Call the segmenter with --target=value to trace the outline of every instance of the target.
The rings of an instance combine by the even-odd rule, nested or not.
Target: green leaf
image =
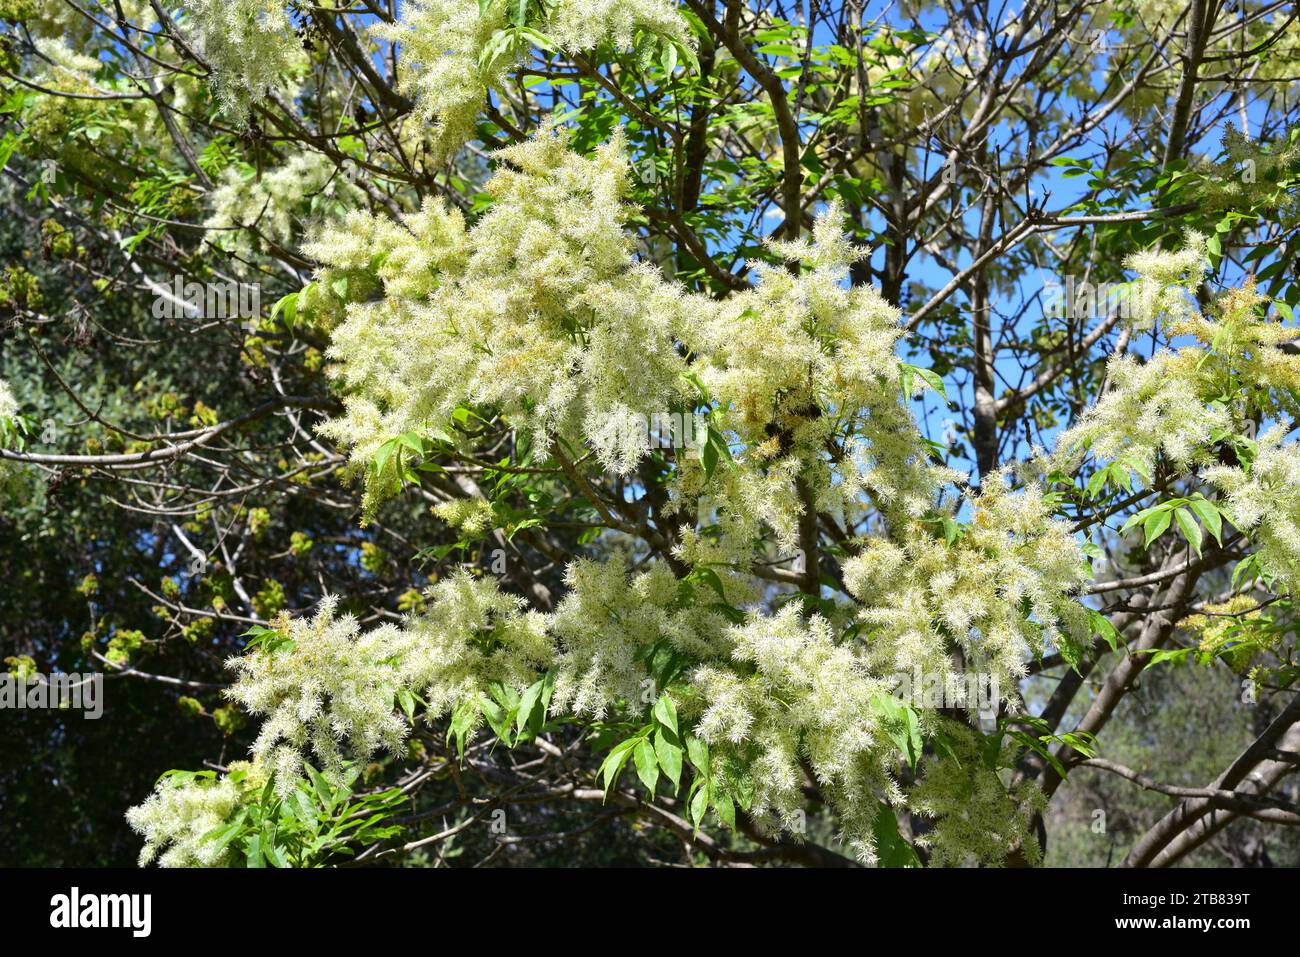
[[[560,49],[557,41],[549,36],[538,31],[532,27],[522,26],[518,28],[518,33],[531,41],[532,45],[544,50],[553,51]],[[526,84],[531,80],[542,83],[542,77],[529,77],[524,80]]]
[[[690,803],[690,817],[693,825],[698,828],[707,810],[708,804],[708,799],[707,788],[701,786],[696,792]]]
[[[22,136],[11,131],[8,131],[0,142],[0,172],[7,166],[8,162],[23,140]]]
[[[702,777],[707,779],[709,775],[709,749],[707,743],[693,735],[686,737],[687,757],[691,764]]]
[[[873,708],[883,721],[887,732],[914,772],[922,753],[924,744],[920,729],[919,719],[914,709],[888,694],[878,693],[872,697]]]
[[[1221,544],[1222,517],[1218,506],[1213,502],[1202,497],[1190,499],[1189,505],[1199,518],[1209,533]]]
[[[670,730],[674,735],[679,737],[676,708],[673,699],[665,693],[660,695],[654,707],[653,715],[661,726]]]
[[[1258,562],[1258,553],[1252,553],[1238,563],[1234,569],[1231,581],[1233,591],[1240,591],[1243,584],[1251,585],[1259,575]]]
[[[1160,663],[1167,661],[1179,662],[1185,659],[1194,652],[1195,649],[1187,648],[1180,649],[1160,649],[1151,654],[1150,659],[1143,670],[1148,669]]]
[[[920,860],[914,849],[900,834],[896,814],[890,806],[881,801],[873,826],[877,859],[881,868],[915,868],[920,866]]]
[[[1112,651],[1117,651],[1121,640],[1119,632],[1104,614],[1094,609],[1088,608],[1088,616],[1093,632],[1099,636],[1105,641]]]
[[[329,810],[334,807],[336,798],[334,790],[319,772],[310,764],[304,764],[305,769],[322,806]]]
[[[606,798],[615,784],[625,764],[631,756],[637,739],[630,739],[620,743],[613,748],[603,763],[597,774],[597,780],[603,779]]]
[[[945,402],[949,401],[942,378],[932,370],[918,367],[915,372],[932,390],[938,393],[943,397]]]
[[[264,847],[264,853],[268,861],[277,868],[286,869],[291,866],[289,862],[286,858],[282,849],[273,845]]]
[[[539,680],[527,688],[521,698],[518,708],[516,720],[516,728],[517,734],[523,734],[533,714],[534,710],[540,703],[544,685],[544,680]]]
[[[476,720],[479,712],[478,707],[473,701],[463,702],[454,709],[452,715],[448,730],[447,741],[455,744],[457,755],[463,758],[468,735]]]
[[[721,580],[717,573],[711,568],[703,567],[695,570],[688,577],[702,582],[712,589],[724,603],[726,600],[726,596],[725,589]]]
[[[675,71],[677,64],[677,48],[672,42],[666,41],[662,45],[660,55],[660,64],[665,73],[670,75]]]
[[[659,766],[673,784],[675,793],[680,788],[683,757],[683,749],[664,735],[661,729],[654,734],[654,746]]]
[[[215,851],[224,850],[231,842],[237,836],[241,833],[246,812],[241,811],[237,817],[226,823],[215,828],[203,835],[200,839],[199,844],[216,843]]]
[[[685,63],[686,67],[691,73],[698,74],[700,70],[698,59],[693,49],[685,42],[672,37],[669,41],[674,47],[680,59]]]
[[[735,820],[735,808],[733,800],[729,794],[724,791],[717,794],[714,800],[714,807],[720,821],[728,828],[734,831],[736,827]]]
[[[911,401],[914,397],[913,387],[915,367],[907,363],[900,363],[900,389],[905,400]]]
[[[656,751],[648,737],[643,737],[637,743],[634,750],[634,756],[638,776],[649,792],[653,800],[660,773]]]
[[[1094,734],[1082,731],[1064,733],[1058,736],[1058,739],[1071,747],[1076,751],[1088,758],[1096,757],[1098,753],[1097,740]]]
[[[280,316],[285,327],[291,334],[294,330],[298,311],[298,291],[286,295],[276,302],[269,318],[273,321]]]
[[[1017,729],[1010,730],[1010,736],[1043,757],[1062,778],[1068,777],[1068,771],[1053,752],[1040,740],[1027,732]]]
[[[711,424],[708,428],[706,441],[699,446],[698,455],[704,469],[706,482],[710,481],[720,461],[733,461],[729,447],[723,434]]]
[[[406,687],[402,687],[397,690],[396,694],[397,700],[403,712],[409,720],[413,720],[416,703],[416,698],[412,691]]]
[[[246,858],[246,866],[250,868],[260,868],[265,867],[262,852],[262,840],[260,834],[253,834],[244,840],[243,847]]]
[[[1171,521],[1170,511],[1155,510],[1143,521],[1144,536],[1144,547],[1149,547],[1153,541],[1157,539],[1169,528]]]
[[[1201,556],[1202,533],[1200,527],[1187,509],[1179,507],[1175,510],[1174,517],[1181,531],[1198,556]]]
[[[509,745],[510,741],[509,711],[484,695],[480,700],[479,705],[480,710],[489,726],[499,739]]]
[[[700,452],[700,460],[703,466],[706,484],[710,480],[715,471],[720,458],[718,451],[712,440],[711,433],[708,439],[701,447]]]

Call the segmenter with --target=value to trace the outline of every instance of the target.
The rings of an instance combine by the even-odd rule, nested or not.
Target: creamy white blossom
[[[1204,235],[1191,231],[1186,237],[1183,247],[1177,251],[1149,250],[1134,254],[1124,261],[1125,267],[1139,273],[1130,291],[1131,301],[1130,318],[1134,331],[1148,331],[1162,315],[1172,323],[1195,313],[1195,294],[1209,269]]]
[[[286,794],[300,775],[303,757],[311,751],[326,772],[339,774],[349,753],[364,757],[383,747],[395,751],[404,739],[408,728],[394,711],[396,694],[403,681],[395,656],[403,637],[396,627],[388,625],[363,633],[352,615],[336,616],[337,599],[331,596],[324,599],[312,619],[281,618],[273,623],[280,637],[228,662],[239,678],[227,693],[248,712],[266,717],[252,750],[254,757],[274,770],[278,789]]]
[[[4,380],[0,379],[0,418],[14,416],[17,412],[19,407],[10,387]]]
[[[138,861],[142,867],[156,859],[162,867],[219,867],[230,857],[230,850],[211,839],[212,832],[224,825],[239,807],[261,790],[267,779],[266,770],[259,765],[234,761],[228,770],[244,774],[224,774],[214,780],[202,776],[168,775],[160,779],[154,790],[143,803],[128,810],[126,817],[129,825],[145,839]]]
[[[1174,353],[1164,349],[1145,362],[1128,355],[1118,355],[1108,365],[1109,392],[1083,415],[1078,423],[1059,438],[1054,460],[1064,468],[1072,471],[1089,451],[1098,462],[1122,458],[1139,474],[1150,477],[1161,454],[1180,469],[1207,459],[1205,444],[1214,432],[1231,424],[1227,409],[1208,400],[1213,386],[1213,368],[1205,368],[1200,350],[1187,349]]]
[[[880,719],[876,697],[888,694],[889,682],[873,675],[865,660],[849,645],[837,644],[835,632],[824,618],[816,615],[804,622],[792,604],[772,616],[756,615],[727,631],[732,644],[730,666],[703,665],[691,677],[703,709],[696,730],[713,748],[714,760],[735,760],[749,778],[753,790],[752,817],[763,829],[799,831],[804,798],[801,759],[807,762],[835,808],[846,843],[859,857],[870,860],[874,853],[873,824],[881,798],[898,799],[898,791],[888,771],[895,753]]]
[[[490,90],[501,86],[508,72],[523,61],[533,38],[510,32],[514,5],[503,0],[408,0],[398,22],[375,24],[372,32],[377,38],[402,45],[398,91],[414,98],[420,113],[434,124],[431,147],[435,162],[446,160],[473,137],[475,121]],[[567,53],[584,53],[608,39],[621,49],[631,50],[640,34],[672,39],[685,46],[693,45],[687,24],[669,0],[554,0],[543,5],[542,20],[531,25],[535,33],[547,37],[547,44]]]
[[[951,543],[918,526],[898,542],[875,539],[844,565],[845,586],[862,604],[861,618],[866,626],[872,662],[879,673],[920,671],[946,684],[954,676],[952,652],[960,649],[968,670],[989,673],[1008,702],[1016,705],[1015,690],[1031,656],[1043,653],[1049,643],[1085,646],[1090,636],[1086,610],[1075,599],[1090,574],[1080,547],[1064,522],[1054,518],[1040,487],[1031,484],[1012,493],[1005,471],[988,477],[981,495],[971,498],[972,515],[968,530]]]
[[[1258,561],[1263,571],[1275,579],[1275,586],[1282,590],[1293,594],[1300,585],[1300,445],[1283,443],[1289,430],[1279,424],[1260,436],[1254,460],[1248,471],[1239,466],[1217,466],[1206,471],[1206,478],[1226,495],[1229,515],[1236,526],[1252,533],[1258,545]]]
[[[210,244],[244,259],[251,258],[255,252],[267,252],[266,243],[292,250],[309,229],[341,219],[347,210],[363,203],[366,196],[330,158],[320,153],[308,151],[292,154],[283,164],[259,174],[252,167],[236,166],[225,169],[219,184],[209,197],[211,212],[204,224]],[[237,260],[233,267],[239,271],[244,264]]]
[[[292,86],[289,76],[305,59],[286,6],[281,0],[184,0],[185,16],[182,23],[201,54],[213,67],[216,89],[222,110],[240,124],[247,119],[251,104],[274,91],[288,92]]]

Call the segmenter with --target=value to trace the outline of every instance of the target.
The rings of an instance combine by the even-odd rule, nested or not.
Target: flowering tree
[[[76,572],[91,626],[73,648],[46,634],[15,648],[15,667],[74,660],[162,688],[231,744],[204,770],[145,769],[128,822],[163,865],[315,865],[344,859],[440,861],[477,831],[494,857],[528,841],[640,821],[642,854],[734,863],[1017,864],[1041,860],[1048,803],[1081,766],[1167,796],[1169,808],[1127,851],[1129,865],[1174,864],[1237,819],[1293,826],[1300,812],[1279,793],[1300,749],[1292,594],[1300,579],[1300,350],[1294,345],[1300,140],[1293,72],[1300,40],[1292,5],[1099,1],[911,5],[467,0],[303,4],[250,0],[9,0],[3,65],[9,205],[41,235],[42,262],[6,267],[0,461],[15,530],[62,506],[52,487],[127,511],[151,581],[121,574],[112,542],[88,544]],[[1106,723],[1147,668],[1228,669],[1242,692],[1203,707],[1265,715],[1251,743],[1212,780],[1183,787],[1107,758]],[[125,582],[152,607],[133,621],[114,599]]]

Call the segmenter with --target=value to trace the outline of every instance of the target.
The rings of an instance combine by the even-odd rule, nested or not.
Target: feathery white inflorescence
[[[17,412],[19,406],[8,383],[0,378],[0,417],[13,417]]]
[[[309,229],[342,220],[347,210],[364,202],[366,196],[329,157],[317,152],[306,151],[290,155],[284,163],[258,176],[251,167],[228,167],[209,200],[211,212],[204,224],[210,243],[221,250],[236,254],[235,269],[245,268],[240,260],[251,258],[267,242],[292,250]]]
[[[422,116],[433,123],[431,150],[435,163],[448,159],[474,136],[474,124],[491,89],[501,86],[508,72],[521,63],[538,35],[544,36],[549,44],[569,54],[585,53],[608,39],[619,49],[632,50],[638,34],[674,39],[685,46],[693,44],[687,24],[669,0],[554,0],[545,4],[541,21],[533,25],[533,37],[510,33],[513,4],[500,0],[408,0],[397,23],[379,23],[371,29],[375,37],[401,45],[397,91],[413,98]]]
[[[216,91],[223,111],[237,123],[246,122],[251,104],[274,91],[289,91],[288,75],[306,61],[285,4],[279,0],[183,0],[186,15],[180,24],[187,29],[199,52],[213,68]]]
[[[338,776],[349,753],[367,756],[382,747],[394,752],[406,737],[407,725],[394,711],[394,702],[403,677],[395,658],[404,643],[403,633],[390,624],[362,634],[354,617],[335,614],[337,598],[325,597],[312,619],[282,618],[273,623],[281,638],[227,662],[239,677],[227,694],[248,712],[265,718],[253,748],[254,759],[273,769],[279,792],[286,795],[301,775],[303,755],[313,752],[325,772]]]
[[[1149,250],[1134,254],[1124,261],[1125,267],[1139,273],[1130,293],[1132,297],[1131,326],[1137,332],[1150,330],[1162,316],[1172,323],[1194,314],[1196,290],[1204,280],[1209,268],[1205,237],[1194,231],[1187,233],[1183,247],[1177,251]]]
[[[1211,385],[1213,371],[1200,364],[1201,352],[1189,349],[1178,353],[1162,350],[1145,362],[1124,354],[1112,358],[1108,367],[1109,392],[1083,415],[1078,423],[1058,439],[1055,461],[1067,471],[1072,471],[1089,451],[1099,461],[1123,458],[1138,473],[1151,477],[1158,456],[1163,455],[1180,468],[1206,459],[1204,444],[1215,430],[1226,428],[1230,421],[1226,409],[1203,398]]]
[[[142,867],[156,859],[162,867],[206,867],[221,866],[229,856],[229,850],[210,839],[212,832],[225,824],[242,804],[261,790],[267,779],[267,771],[259,765],[234,761],[228,770],[246,772],[238,781],[229,773],[215,779],[169,775],[161,778],[152,794],[140,805],[131,808],[126,815],[129,826],[145,839],[138,861]]]
[[[870,539],[861,553],[844,564],[845,587],[863,603],[861,618],[868,628],[871,666],[878,673],[919,671],[946,682],[953,676],[952,641],[961,651],[968,670],[992,675],[1008,704],[1016,704],[1015,691],[1030,656],[1043,653],[1048,643],[1086,644],[1089,634],[1086,610],[1074,599],[1089,576],[1083,553],[1066,524],[1054,518],[1040,488],[1032,484],[1013,493],[1008,490],[1006,473],[995,473],[985,480],[982,494],[970,498],[972,517],[967,533],[951,544],[918,526],[902,537],[903,543]]]
[[[1238,466],[1217,466],[1206,471],[1205,478],[1225,494],[1231,519],[1238,528],[1251,532],[1258,545],[1258,560],[1262,570],[1275,580],[1274,588],[1294,595],[1300,588],[1300,445],[1282,445],[1289,429],[1278,424],[1259,437],[1256,456],[1248,471]]]

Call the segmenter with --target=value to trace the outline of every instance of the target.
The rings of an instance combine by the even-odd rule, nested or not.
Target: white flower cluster
[[[1206,471],[1205,478],[1226,494],[1230,518],[1239,529],[1252,532],[1258,547],[1258,560],[1262,570],[1275,579],[1275,587],[1294,595],[1300,587],[1300,446],[1282,444],[1289,430],[1278,424],[1259,437],[1256,457],[1248,471],[1238,466],[1217,466]]]
[[[335,616],[336,598],[326,597],[313,619],[294,619],[284,616],[274,622],[278,637],[227,663],[239,676],[227,694],[252,714],[266,716],[253,748],[254,759],[273,769],[280,793],[287,793],[302,773],[302,759],[309,748],[329,774],[339,774],[347,756],[339,743],[346,738],[352,750],[366,756],[381,747],[396,751],[405,738],[407,727],[394,711],[396,695],[403,678],[395,656],[403,644],[403,634],[391,624],[362,634],[354,616]]]
[[[695,407],[704,388],[715,410],[713,427],[745,447],[740,467],[717,476],[707,489],[696,457],[681,455],[672,493],[676,507],[701,498],[722,512],[725,532],[715,561],[747,565],[765,528],[787,549],[806,506],[793,491],[802,477],[820,509],[843,510],[868,494],[886,514],[917,515],[926,509],[949,472],[932,466],[901,394],[898,313],[870,287],[845,288],[844,278],[856,254],[840,231],[841,211],[834,205],[818,218],[812,243],[776,244],[777,251],[811,266],[801,274],[757,265],[758,286],[723,300],[686,292],[634,257],[623,224],[627,216],[628,165],[621,133],[589,159],[570,152],[563,131],[553,128],[499,154],[503,165],[487,186],[494,203],[468,231],[460,214],[433,203],[399,223],[357,211],[306,249],[323,263],[307,312],[331,331],[334,371],[345,387],[346,414],[326,424],[324,433],[350,446],[353,464],[365,465],[385,441],[407,432],[446,436],[453,412],[462,405],[491,407],[545,449],[555,435],[592,448],[606,469],[628,475],[647,452],[643,431],[625,426],[659,410]],[[824,449],[835,436],[845,437],[845,455],[835,464],[825,461]],[[700,542],[685,544],[685,560],[701,561]],[[329,294],[341,276],[351,284],[346,298]]]
[[[1125,267],[1138,273],[1138,277],[1130,292],[1132,297],[1131,322],[1134,332],[1150,330],[1162,315],[1175,322],[1195,313],[1195,294],[1209,269],[1205,236],[1193,231],[1187,234],[1183,247],[1176,251],[1149,250],[1134,254],[1125,260]]]
[[[346,414],[325,426],[325,433],[353,447],[353,461],[368,461],[381,444],[394,435],[443,427],[462,403],[493,407],[545,448],[556,432],[581,442],[584,420],[597,435],[615,408],[666,409],[681,395],[684,361],[673,347],[682,294],[647,268],[635,266],[622,222],[626,214],[627,166],[621,136],[588,159],[569,152],[562,132],[552,129],[500,154],[504,164],[488,185],[494,204],[468,233],[459,214],[432,204],[397,224],[356,212],[307,249],[327,265],[316,285],[328,290],[336,275],[373,268],[385,294],[379,300],[348,303],[343,321],[332,333],[331,355],[340,361],[335,371],[347,387]],[[616,448],[598,448],[606,464],[619,465]]]
[[[932,504],[936,489],[955,474],[932,466],[924,453],[921,436],[901,394],[902,367],[894,351],[900,334],[899,313],[871,287],[846,284],[850,264],[861,255],[841,232],[842,210],[837,200],[817,218],[811,243],[772,243],[776,253],[810,268],[798,272],[752,263],[759,279],[755,288],[718,301],[694,295],[684,301],[681,336],[696,361],[690,367],[717,401],[717,426],[735,434],[746,448],[745,467],[724,479],[720,504],[731,506],[729,520],[738,524],[727,535],[737,544],[754,540],[753,524],[761,520],[774,530],[781,548],[792,546],[795,525],[805,506],[794,497],[794,478],[805,479],[819,508],[834,513],[868,496],[890,517],[919,514]],[[833,437],[845,440],[845,455],[832,466],[823,454]],[[730,556],[734,562],[747,559],[740,549]]]
[[[673,38],[685,43],[690,36],[689,27],[670,0],[559,0],[552,4],[548,4],[541,31],[555,41],[563,51],[578,52],[591,50],[608,40],[617,48],[625,51],[633,49],[638,32]]]
[[[882,727],[873,698],[888,694],[889,682],[873,676],[851,645],[837,645],[835,631],[820,615],[803,622],[794,605],[787,605],[774,616],[752,615],[746,623],[728,629],[731,661],[699,666],[690,677],[703,709],[695,732],[711,745],[711,760],[735,759],[753,781],[752,817],[759,826],[770,831],[799,831],[805,802],[802,760],[806,762],[835,808],[846,843],[857,856],[870,861],[874,853],[872,827],[881,796],[900,803],[901,795],[889,772],[896,752]]]
[[[229,167],[224,172],[220,184],[209,197],[211,213],[204,224],[211,244],[246,260],[256,252],[266,252],[266,242],[289,250],[311,226],[340,220],[349,208],[362,204],[365,194],[324,154],[306,151],[290,155],[284,163],[259,176],[249,167]]]
[[[845,586],[861,603],[873,669],[880,673],[920,671],[945,683],[954,677],[952,652],[960,650],[967,670],[990,673],[1009,703],[1016,704],[1015,692],[1029,656],[1042,653],[1048,643],[1087,644],[1089,633],[1086,609],[1073,599],[1089,576],[1084,554],[1066,524],[1054,518],[1040,488],[1032,484],[1014,493],[1008,492],[1004,472],[988,477],[981,495],[971,498],[972,516],[968,531],[950,544],[921,526],[912,527],[901,544],[876,538],[844,565]]]
[[[1204,396],[1212,392],[1214,370],[1201,363],[1203,353],[1193,348],[1175,353],[1162,349],[1145,363],[1129,355],[1115,356],[1108,365],[1109,392],[1083,415],[1078,423],[1059,438],[1054,461],[1071,472],[1089,451],[1099,461],[1123,458],[1140,474],[1150,477],[1160,453],[1180,469],[1207,460],[1204,445],[1215,430],[1226,428],[1232,420],[1224,406],[1210,404]]]
[[[617,699],[639,700],[647,674],[646,664],[637,660],[638,652],[663,639],[683,653],[701,659],[721,654],[726,644],[722,636],[728,620],[707,608],[709,591],[701,586],[682,586],[666,564],[657,564],[629,581],[623,561],[616,557],[604,562],[577,561],[567,569],[566,580],[569,590],[548,624],[560,647],[556,660],[557,677],[552,704],[554,711],[601,717]]]
[[[183,24],[189,31],[200,53],[213,69],[216,89],[222,110],[238,123],[246,122],[251,104],[272,91],[289,89],[286,76],[306,60],[284,3],[279,0],[184,0],[186,15]]]
[[[507,68],[515,64],[502,56],[480,65],[480,54],[494,34],[506,25],[507,5],[499,2],[484,6],[477,0],[409,0],[399,21],[373,27],[375,37],[402,45],[403,55],[399,62],[398,91],[415,99],[424,118],[434,122],[433,147],[435,162],[447,159],[473,136],[475,119],[482,108],[488,90],[500,84]]]
[[[490,685],[499,682],[519,692],[535,682],[551,663],[556,653],[553,640],[547,632],[547,617],[541,613],[523,610],[524,600],[500,591],[496,578],[482,579],[461,572],[429,588],[427,610],[406,623],[397,655],[403,683],[424,695],[428,718],[434,720],[462,704],[477,704]]]
[[[1255,447],[1255,460],[1248,466],[1223,463],[1221,444],[1241,437],[1249,421],[1291,422],[1300,411],[1295,396],[1300,384],[1300,357],[1281,347],[1296,340],[1296,329],[1261,315],[1265,300],[1250,283],[1218,297],[1208,315],[1188,313],[1170,324],[1169,335],[1195,337],[1199,342],[1174,351],[1162,349],[1144,363],[1127,356],[1113,359],[1108,370],[1113,388],[1083,416],[1079,424],[1061,436],[1051,463],[1056,467],[1072,471],[1089,451],[1099,464],[1108,460],[1124,462],[1150,482],[1159,456],[1179,470],[1199,468],[1204,479],[1227,496],[1228,516],[1239,529],[1254,533],[1260,565],[1287,592],[1300,585],[1300,496],[1300,447],[1283,444],[1290,430],[1277,425],[1261,436]]]
[[[303,758],[313,753],[325,774],[338,777],[347,759],[364,759],[378,750],[398,751],[410,728],[399,712],[403,694],[422,695],[431,721],[464,702],[476,703],[492,683],[499,682],[521,690],[535,681],[555,657],[545,615],[522,611],[523,600],[500,591],[495,579],[483,580],[461,572],[429,588],[427,610],[398,627],[390,624],[363,633],[352,615],[336,615],[337,599],[327,596],[312,619],[280,618],[274,623],[277,636],[227,663],[239,676],[228,695],[252,714],[266,716],[253,748],[254,759],[274,772],[277,788],[286,793],[301,776]]]
[[[490,90],[501,85],[507,72],[521,61],[532,39],[520,45],[518,36],[507,35],[515,5],[502,0],[409,0],[399,22],[377,24],[371,32],[380,39],[402,44],[398,90],[414,98],[422,115],[434,123],[432,150],[435,163],[449,158],[474,136],[474,123]],[[685,45],[689,40],[689,28],[669,0],[557,0],[544,4],[541,22],[531,25],[562,52],[583,53],[609,39],[621,49],[631,49],[638,32],[676,39]]]
[[[34,45],[41,57],[49,62],[42,74],[47,77],[56,77],[62,80],[84,81],[88,77],[92,76],[101,68],[101,63],[93,57],[81,52],[61,36],[35,38]]]
[[[0,379],[0,418],[11,417],[15,415],[19,407],[10,387],[4,380]]]
[[[553,127],[502,153],[489,211],[470,229],[457,211],[432,202],[398,222],[356,211],[308,248],[322,262],[307,313],[330,333],[347,410],[324,430],[350,447],[354,464],[369,462],[382,444],[407,431],[447,441],[459,408],[490,409],[546,447],[558,436],[593,449],[606,468],[627,474],[646,451],[615,425],[660,409],[709,407],[708,428],[726,435],[736,461],[707,480],[695,457],[678,457],[670,490],[674,506],[715,515],[716,535],[684,528],[676,557],[689,567],[713,569],[730,605],[760,598],[746,570],[767,546],[792,547],[805,509],[859,516],[868,500],[886,522],[842,567],[847,589],[860,604],[806,619],[791,606],[732,627],[700,581],[680,581],[666,562],[630,576],[622,559],[576,562],[567,570],[567,592],[553,614],[530,612],[491,582],[460,574],[430,589],[428,608],[404,624],[359,636],[354,623],[329,616],[283,626],[294,646],[247,656],[236,693],[250,710],[270,715],[256,751],[287,779],[308,749],[336,769],[344,754],[397,746],[406,730],[393,701],[414,690],[424,698],[430,720],[480,700],[498,682],[520,692],[550,668],[555,678],[551,713],[601,717],[619,702],[639,700],[647,674],[644,650],[662,641],[695,660],[682,713],[725,762],[753,780],[755,818],[766,828],[791,828],[803,803],[803,768],[812,768],[856,853],[870,860],[879,803],[911,807],[941,821],[928,839],[938,859],[992,859],[1023,838],[1016,805],[989,771],[964,807],[943,804],[943,776],[973,774],[932,762],[915,795],[904,795],[893,777],[900,746],[881,721],[882,676],[919,670],[946,686],[964,687],[958,668],[989,674],[1012,707],[1028,658],[1054,645],[1076,651],[1091,638],[1086,610],[1076,599],[1090,572],[1078,543],[1037,483],[1012,491],[1007,474],[990,475],[970,501],[970,525],[944,536],[933,517],[952,474],[931,464],[902,394],[898,315],[874,290],[843,282],[856,252],[840,231],[837,206],[819,217],[810,243],[773,244],[802,271],[755,266],[757,285],[723,300],[687,293],[635,258],[625,229],[628,167],[621,135],[588,158],[570,152],[564,132]],[[1215,344],[1111,363],[1112,391],[1060,440],[1056,456],[1068,469],[1089,451],[1099,459],[1122,456],[1149,475],[1160,456],[1179,466],[1207,465],[1206,444],[1235,423],[1213,389],[1229,363],[1248,364],[1280,389],[1300,372],[1277,348],[1284,334],[1253,319],[1256,296],[1227,301],[1216,324],[1192,315],[1168,289],[1200,280],[1196,241],[1183,252],[1135,259],[1142,313]],[[1269,570],[1294,567],[1300,518],[1291,507],[1299,469],[1292,451],[1263,446],[1254,470],[1211,472],[1246,526],[1257,525]],[[491,527],[491,504],[468,499],[438,506],[437,514],[469,534]],[[933,733],[938,717],[923,710],[919,720]],[[856,614],[858,641],[841,638]]]
[[[1258,293],[1252,281],[1240,287],[1229,290],[1215,300],[1209,316],[1193,316],[1171,327],[1172,335],[1192,335],[1213,354],[1203,364],[1211,366],[1219,376],[1235,376],[1243,382],[1267,391],[1269,405],[1259,409],[1265,419],[1294,418],[1300,410],[1300,355],[1286,348],[1300,336],[1295,327],[1263,315],[1261,307],[1269,301]]]
[[[130,827],[145,839],[138,863],[144,867],[156,858],[162,867],[220,867],[229,856],[229,851],[210,839],[211,832],[225,824],[245,801],[256,796],[265,784],[268,773],[257,764],[233,762],[229,772],[243,771],[242,775],[228,773],[215,779],[198,776],[165,775],[144,803],[128,810],[126,817]]]
[[[931,849],[930,866],[1003,865],[1012,849],[1021,849],[1032,864],[1037,862],[1040,847],[1030,828],[1033,814],[1046,808],[1046,798],[1030,781],[1011,791],[989,764],[985,740],[976,737],[972,730],[956,722],[943,720],[939,724],[948,748],[937,760],[926,760],[923,775],[909,794],[911,807],[919,816],[933,820],[933,826],[917,837],[917,845]]]
[[[471,539],[480,537],[496,526],[496,516],[492,504],[484,499],[478,498],[451,499],[433,507],[432,512],[443,521],[459,530],[462,535]]]

